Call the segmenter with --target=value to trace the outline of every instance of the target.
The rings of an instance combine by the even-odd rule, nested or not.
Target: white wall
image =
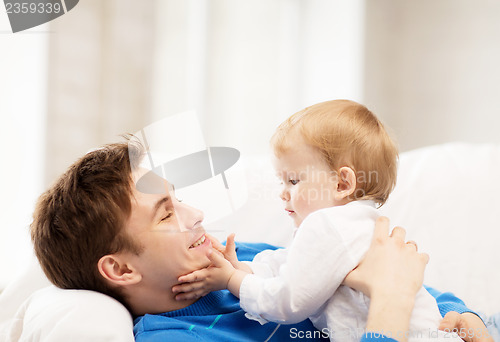
[[[365,98],[367,103],[392,129],[403,151],[423,146],[451,141],[484,142],[500,143],[500,110],[498,104],[500,93],[500,2],[489,0],[418,0],[379,0],[366,2],[366,66]]]
[[[158,0],[155,66],[155,85],[153,89],[153,116],[157,119],[179,112],[193,109],[197,111],[209,145],[233,146],[245,153],[255,154],[268,152],[268,141],[275,127],[287,117],[306,106],[320,101],[337,98],[349,98],[362,101],[363,66],[364,4],[362,0],[348,1],[314,0],[310,1],[292,0],[261,0],[255,1],[235,0],[199,1]]]
[[[25,33],[12,34],[6,12],[0,9],[0,73],[1,77],[0,88],[0,126],[2,130],[0,137],[0,144],[2,151],[0,174],[0,246],[0,289],[24,266],[31,254],[31,247],[28,230],[35,201],[42,189],[41,185],[44,169],[44,147],[43,140],[44,120],[46,112],[47,52],[48,33],[46,27],[42,26]]]

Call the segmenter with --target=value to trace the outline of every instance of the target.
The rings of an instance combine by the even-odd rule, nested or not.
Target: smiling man
[[[310,336],[314,341],[323,339],[308,320],[293,326],[281,327],[276,324],[261,325],[257,322],[246,319],[237,299],[227,291],[214,292],[198,300],[176,301],[172,289],[179,276],[208,266],[210,262],[208,255],[212,248],[210,240],[206,236],[202,225],[203,215],[201,211],[177,200],[171,186],[167,181],[157,177],[149,178],[146,188],[155,190],[139,192],[137,183],[148,171],[139,167],[144,152],[141,145],[122,143],[109,145],[85,155],[68,169],[51,188],[40,197],[34,215],[31,231],[35,252],[45,273],[51,282],[62,289],[84,289],[97,291],[112,296],[125,305],[135,318],[135,336],[137,341],[153,341],[159,336],[175,340],[188,336],[216,340],[265,340],[270,337],[276,341],[291,339],[290,328],[294,328],[295,333]],[[239,245],[238,254],[242,260],[249,260],[267,245]]]
[[[246,318],[237,298],[225,290],[213,292],[199,299],[176,301],[172,290],[179,276],[210,265],[212,246],[202,226],[203,212],[177,200],[168,182],[157,177],[149,187],[155,191],[139,191],[136,185],[146,172],[139,165],[144,153],[140,145],[120,143],[108,145],[85,155],[68,169],[51,188],[41,195],[35,209],[31,232],[34,249],[42,268],[50,281],[60,288],[93,290],[112,296],[125,305],[135,318],[135,341],[189,340],[194,339],[209,341],[281,341],[298,339],[316,341],[325,339],[323,335],[313,327],[309,320],[294,325],[262,324]],[[388,222],[377,222],[374,242],[361,266],[349,276],[349,285],[372,296],[368,328],[372,331],[406,331],[413,303],[411,295],[421,284],[427,257],[416,252],[415,247],[404,244],[404,229],[395,229],[397,236],[388,237]],[[255,254],[270,246],[262,244],[240,244],[237,249],[238,259],[251,260]],[[374,339],[364,336],[365,341]]]
[[[172,285],[178,283],[177,276],[194,269],[198,269],[209,266],[210,262],[207,256],[212,247],[209,239],[205,238],[205,232],[202,226],[203,216],[202,212],[184,203],[179,202],[167,181],[162,180],[158,177],[157,187],[164,189],[155,194],[145,194],[132,187],[131,202],[131,212],[124,226],[125,235],[132,237],[134,242],[141,246],[140,254],[130,250],[102,256],[97,264],[101,275],[111,284],[121,286],[124,295],[132,313],[136,315],[143,315],[147,313],[159,313],[179,309],[189,305],[195,302],[180,302],[175,300],[171,290]],[[132,173],[133,185],[147,170],[139,169]]]

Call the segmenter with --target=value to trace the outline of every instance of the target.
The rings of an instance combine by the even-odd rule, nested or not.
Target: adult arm
[[[429,259],[427,254],[417,252],[415,245],[405,243],[405,230],[396,226],[389,236],[389,220],[381,216],[377,221],[370,249],[358,267],[347,276],[343,284],[362,292],[371,298],[366,329],[367,333],[361,341],[387,340],[387,336],[395,336],[399,342],[408,341],[403,333],[409,330],[410,319],[415,301],[415,296],[422,285],[425,267]]]
[[[391,237],[388,237],[389,224],[385,218],[381,218],[377,225],[371,247],[366,257],[357,269],[346,278],[344,284],[358,289],[371,297],[369,316],[367,324],[367,334],[362,338],[361,342],[378,341],[397,341],[386,336],[395,336],[398,341],[406,341],[405,336],[399,332],[407,331],[414,301],[411,289],[416,290],[421,283],[427,256],[417,253],[415,246],[403,244],[405,233],[401,228],[395,228]],[[441,324],[440,329],[456,330],[460,337],[469,342],[493,342],[482,320],[457,297],[449,292],[440,292],[430,287],[424,287],[435,298],[441,315],[445,317]]]
[[[449,331],[455,330],[462,339],[467,342],[494,342],[486,326],[478,314],[468,308],[463,301],[450,292],[441,292],[428,286],[424,286],[429,293],[436,299],[440,313],[444,317],[439,327],[440,330]]]
[[[453,311],[459,313],[459,314],[468,312],[476,314],[467,307],[463,301],[450,292],[441,292],[431,287],[424,285],[425,289],[436,299],[440,313],[443,317],[449,312]]]

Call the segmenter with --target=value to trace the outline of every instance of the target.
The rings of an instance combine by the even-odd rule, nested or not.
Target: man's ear
[[[120,254],[113,254],[109,255],[106,255],[100,258],[98,262],[98,269],[101,275],[108,281],[116,285],[131,285],[139,283],[142,279],[142,275],[129,263],[127,263],[124,255]]]
[[[356,191],[356,176],[354,171],[349,167],[341,167],[338,172],[338,182],[336,196],[336,200],[341,200],[345,199]]]

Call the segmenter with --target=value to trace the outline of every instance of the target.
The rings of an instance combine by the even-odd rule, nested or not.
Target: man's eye
[[[173,214],[172,212],[169,212],[166,216],[162,218],[160,222],[166,221],[167,220],[174,215]]]
[[[290,184],[295,185],[300,182],[299,181],[299,180],[290,179],[289,182]]]

